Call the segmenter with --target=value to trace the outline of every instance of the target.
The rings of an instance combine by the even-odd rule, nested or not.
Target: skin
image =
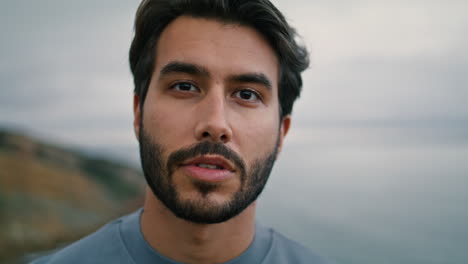
[[[144,116],[140,111],[140,98],[135,94],[134,101],[134,129],[138,138],[141,120],[147,133],[163,145],[165,159],[172,152],[205,140],[223,143],[242,157],[249,171],[252,161],[272,152],[278,139],[278,154],[290,125],[290,117],[286,116],[280,121],[278,94],[279,65],[276,55],[265,39],[252,28],[230,24],[224,24],[214,20],[182,16],[170,23],[162,33],[158,42],[156,53],[156,63],[143,107]],[[248,248],[253,239],[255,230],[255,202],[238,215],[225,222],[217,224],[197,224],[178,218],[157,199],[148,187],[141,222],[141,226],[144,237],[155,250],[167,257],[185,263],[222,263],[237,257]],[[174,183],[182,199],[204,201],[208,204],[220,204],[229,201],[240,188],[240,178],[237,172],[231,177],[221,182],[216,190],[204,196],[194,187],[190,178],[182,169],[176,169],[173,175]],[[181,72],[161,73],[161,69],[173,62],[179,62],[195,65],[205,71],[201,74]],[[271,88],[257,81],[239,80],[233,77],[244,74],[262,75],[270,81]]]

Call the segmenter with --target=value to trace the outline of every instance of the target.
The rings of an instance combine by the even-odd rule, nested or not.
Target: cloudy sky
[[[304,75],[304,91],[294,110],[294,128],[297,133],[291,133],[292,140],[301,138],[301,132],[315,126],[367,125],[416,126],[420,125],[442,127],[465,126],[468,121],[468,33],[468,2],[463,0],[393,1],[338,0],[316,1],[297,0],[281,1],[274,1],[296,28],[311,51],[312,67]],[[17,0],[0,2],[0,30],[2,37],[0,44],[0,125],[20,128],[38,136],[84,146],[103,146],[114,144],[131,147],[136,145],[132,130],[132,80],[127,61],[128,50],[132,35],[132,22],[139,0],[67,1],[50,0],[36,1]]]

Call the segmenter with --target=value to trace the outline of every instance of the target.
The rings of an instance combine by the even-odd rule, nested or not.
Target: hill
[[[114,217],[132,211],[142,204],[144,184],[144,179],[139,170],[126,166],[119,162],[111,161],[104,158],[88,156],[76,151],[41,142],[21,134],[0,130],[0,263],[22,255],[30,251],[47,250],[76,239],[87,234]]]

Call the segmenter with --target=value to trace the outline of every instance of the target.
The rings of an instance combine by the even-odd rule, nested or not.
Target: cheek
[[[161,100],[161,101],[149,104],[145,103],[144,110],[143,119],[145,130],[158,140],[162,144],[169,148],[176,143],[180,143],[181,139],[188,138],[187,132],[188,130],[190,118],[181,111],[178,111],[174,105],[168,104]]]
[[[249,160],[257,158],[271,152],[276,143],[277,138],[279,131],[278,126],[279,118],[275,117],[273,113],[269,113],[268,115],[264,115],[261,117],[252,118],[251,120],[242,122],[243,121],[239,121],[238,124],[243,124],[242,126],[238,126],[236,131],[239,136],[239,143],[245,156],[249,156]]]

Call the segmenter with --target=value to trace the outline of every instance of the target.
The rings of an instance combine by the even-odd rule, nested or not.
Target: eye
[[[199,90],[196,86],[189,82],[179,82],[172,85],[171,84],[171,89],[177,90],[180,91],[195,92]]]
[[[248,89],[244,89],[235,92],[234,95],[235,96],[243,101],[254,102],[261,100],[261,96],[255,91]]]

